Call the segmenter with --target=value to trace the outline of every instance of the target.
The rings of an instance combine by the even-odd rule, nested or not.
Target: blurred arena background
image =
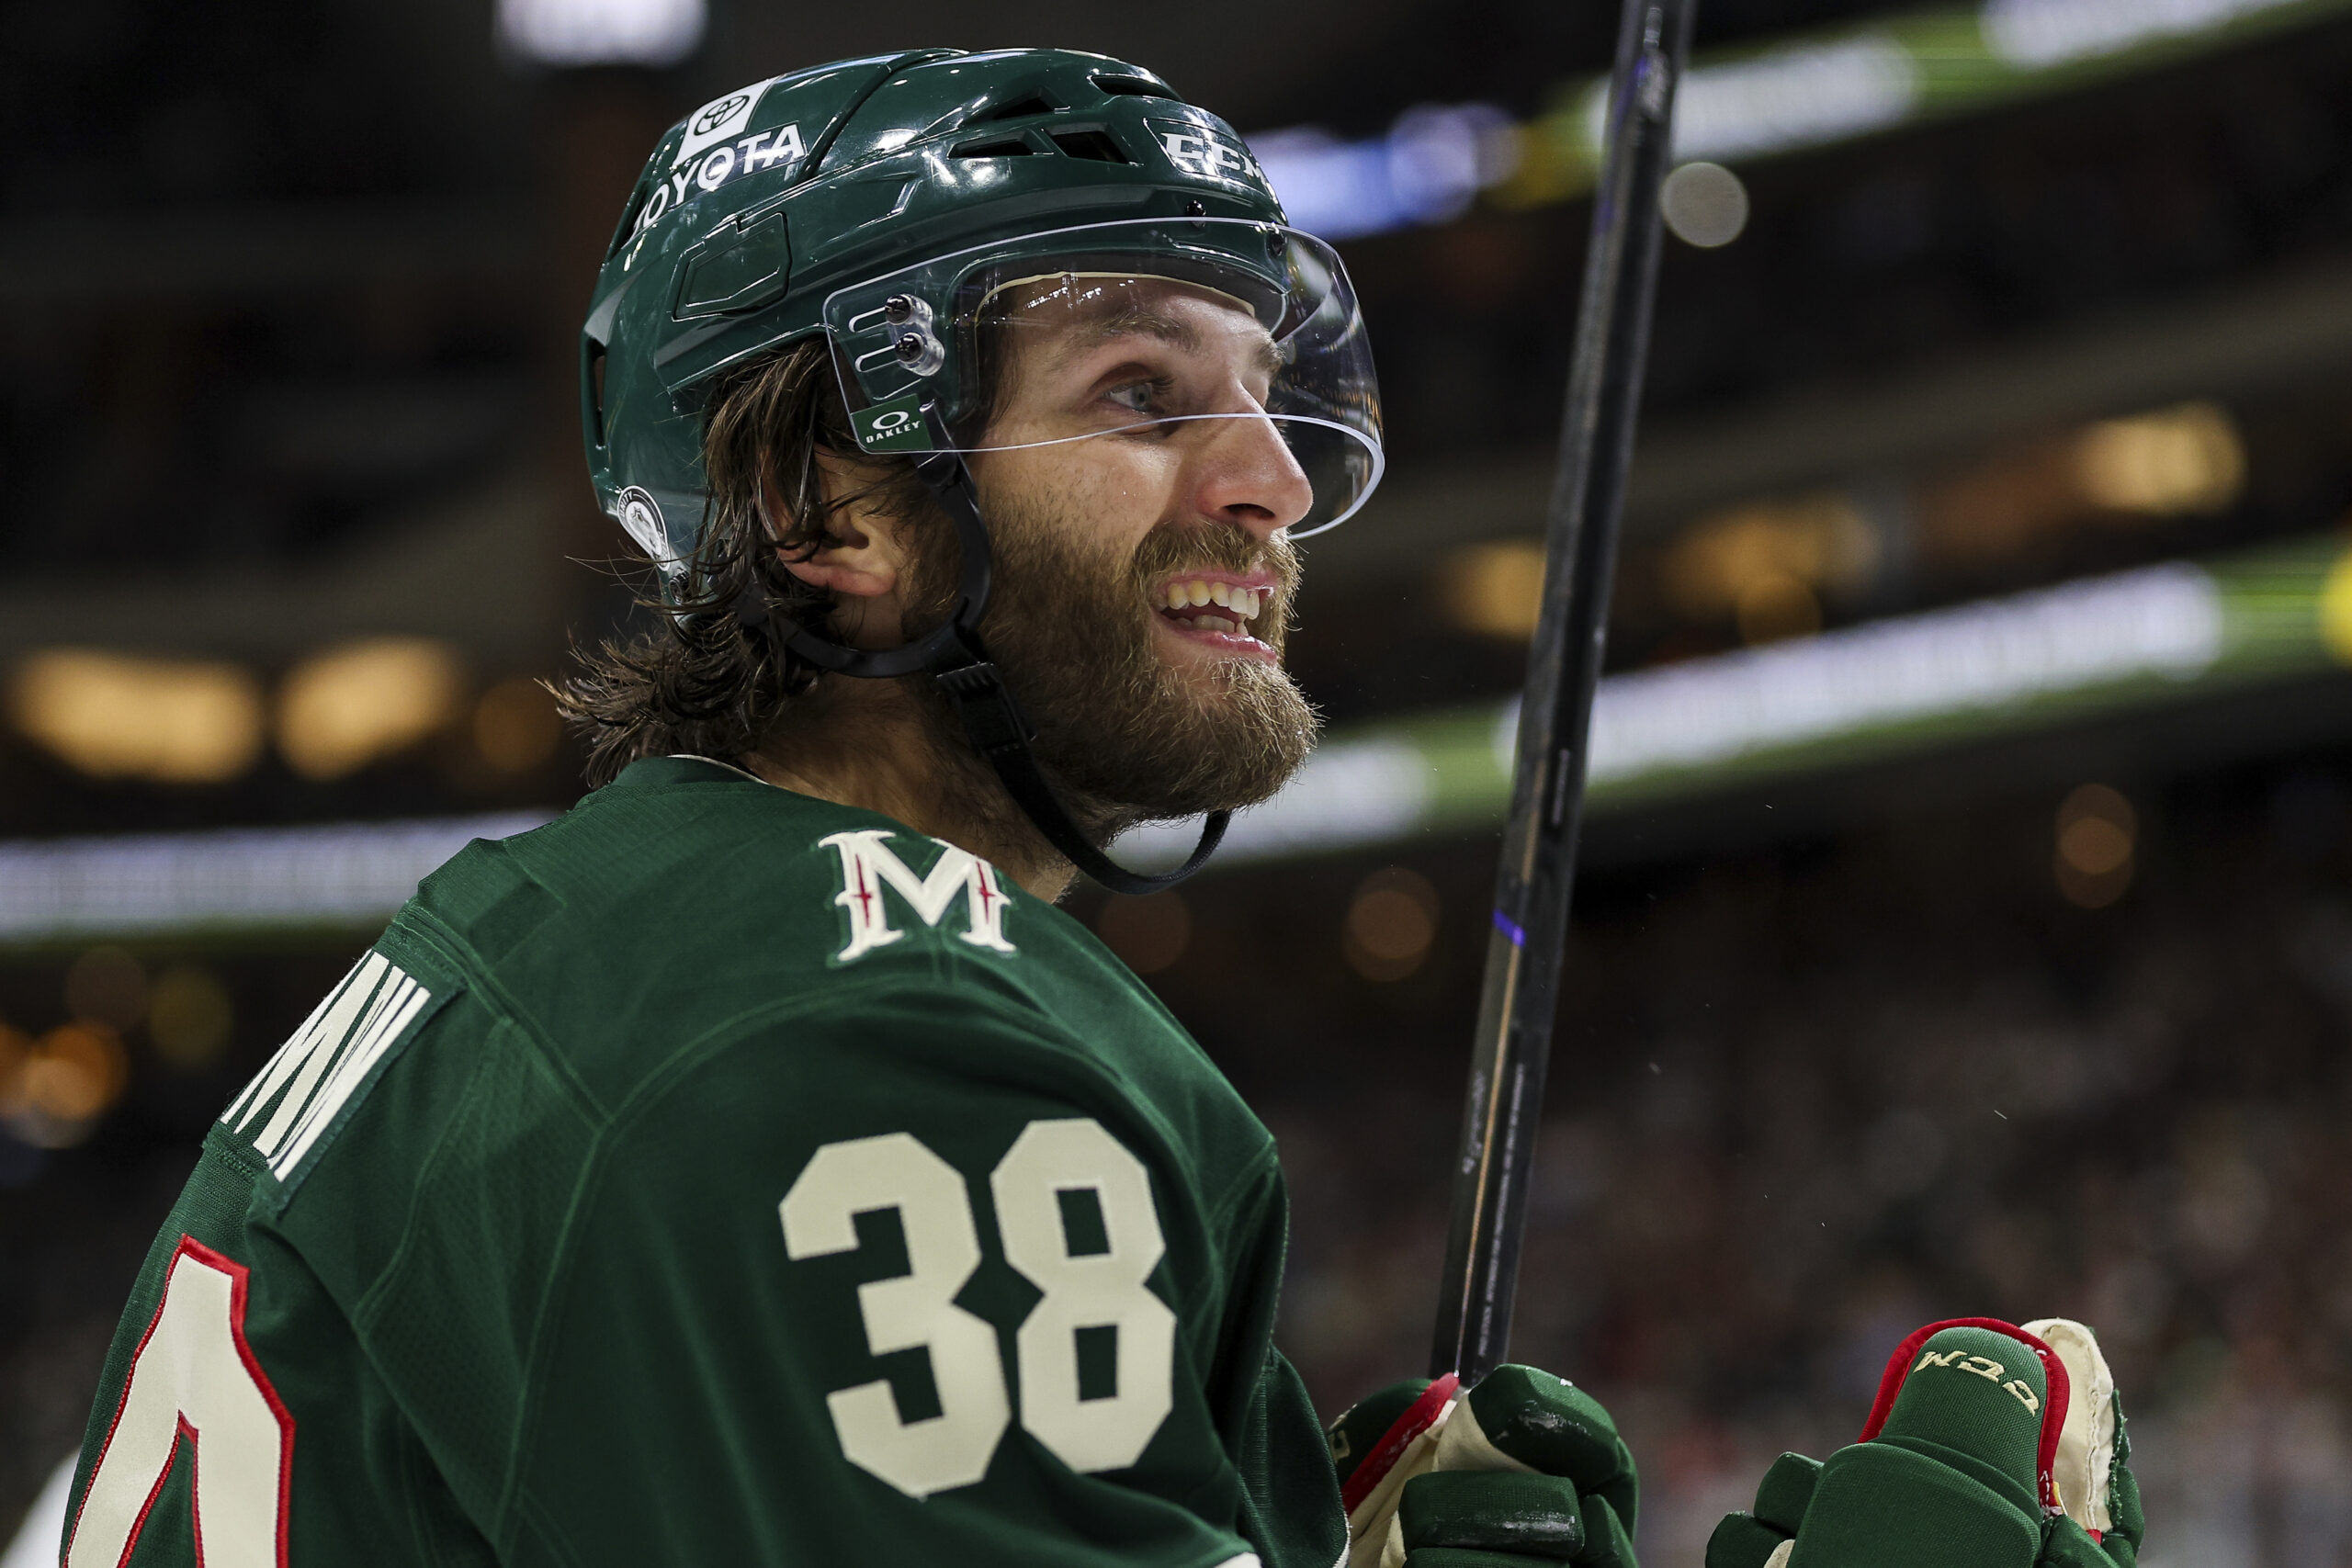
[[[1516,1350],[1590,1385],[1620,1413],[1645,1467],[1644,1561],[1687,1565],[1777,1452],[1848,1441],[1895,1339],[1942,1315],[2082,1316],[2114,1357],[2150,1501],[2150,1568],[2319,1568],[2352,1562],[2352,2],[2318,0],[1706,0],[1668,199],[1670,241],[1593,761],[1593,807]],[[730,0],[434,0],[402,6],[8,2],[0,16],[0,1539],[79,1438],[101,1352],[139,1258],[220,1107],[440,857],[565,808],[578,772],[537,679],[628,609],[577,455],[571,336],[597,254],[646,148],[675,116],[740,83],[838,56],[924,44],[1055,43],[1132,57],[1245,128],[1299,223],[1340,242],[1363,292],[1388,400],[1392,477],[1366,513],[1312,548],[1295,664],[1332,730],[1299,784],[1238,826],[1226,863],[1177,895],[1072,903],[1163,994],[1282,1135],[1297,1204],[1284,1337],[1327,1411],[1421,1364],[1552,452],[1614,6],[1510,0],[1201,0],[1181,8],[902,5],[824,11]]]

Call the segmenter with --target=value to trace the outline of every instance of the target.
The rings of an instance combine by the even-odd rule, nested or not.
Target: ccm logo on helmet
[[[1198,125],[1154,119],[1148,123],[1172,165],[1181,172],[1196,176],[1263,186],[1265,176],[1245,148]]]

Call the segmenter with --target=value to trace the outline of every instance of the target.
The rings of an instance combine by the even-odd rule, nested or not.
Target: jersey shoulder
[[[474,974],[492,1004],[539,1042],[595,1104],[613,1113],[688,1062],[733,1044],[762,1053],[848,1031],[866,1053],[930,1049],[961,1022],[989,1023],[1006,1054],[1050,1076],[1090,1070],[1175,1113],[1249,1114],[1213,1065],[1156,998],[1077,920],[1018,887],[986,861],[877,814],[805,797],[698,758],[640,762],[554,824],[508,841],[476,844],[432,876],[395,926]]]

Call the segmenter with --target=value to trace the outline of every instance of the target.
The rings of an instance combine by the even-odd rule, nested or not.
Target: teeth
[[[1220,616],[1211,615],[1193,617],[1190,623],[1194,629],[1231,633],[1240,629],[1235,623]]]
[[[1170,582],[1163,593],[1165,609],[1175,611],[1216,605],[1232,611],[1236,620],[1245,622],[1259,615],[1270,595],[1270,592],[1201,580]],[[1221,617],[1197,617],[1198,624],[1208,625]],[[1216,629],[1238,629],[1229,626],[1220,626]]]

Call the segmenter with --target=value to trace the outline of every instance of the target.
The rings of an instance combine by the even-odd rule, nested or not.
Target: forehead
[[[1003,328],[1016,350],[1050,352],[1057,357],[1077,356],[1104,343],[1134,337],[1155,339],[1189,353],[1224,356],[1238,353],[1252,363],[1271,366],[1279,358],[1274,341],[1245,300],[1202,284],[1144,275],[1062,272],[1024,277],[996,286],[982,305],[982,319],[988,325]]]

